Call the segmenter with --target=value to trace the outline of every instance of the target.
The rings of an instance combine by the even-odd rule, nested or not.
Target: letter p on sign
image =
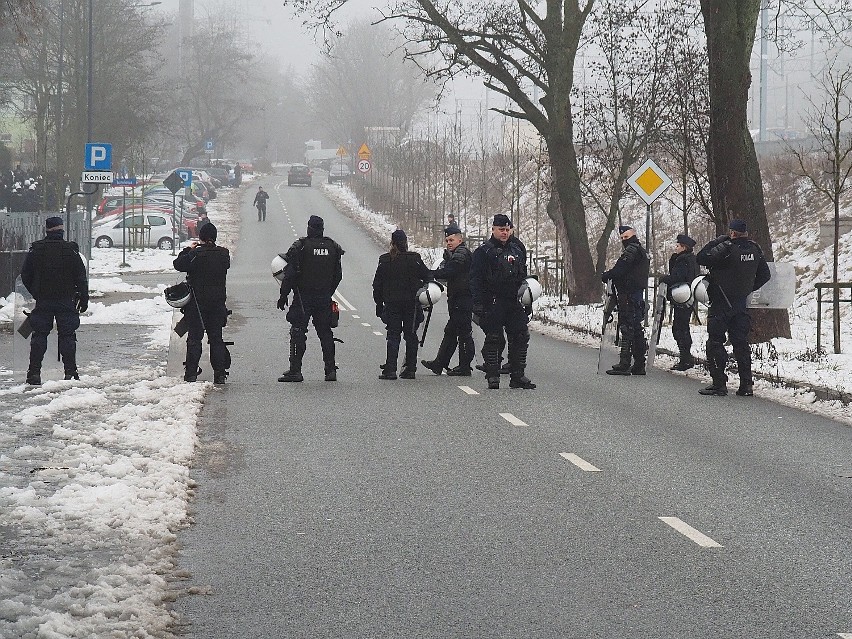
[[[105,143],[86,143],[85,166],[86,170],[97,171],[107,171],[111,170],[111,163],[112,145]]]

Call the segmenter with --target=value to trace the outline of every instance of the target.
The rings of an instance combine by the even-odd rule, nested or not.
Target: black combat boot
[[[679,361],[672,366],[670,370],[679,371],[685,371],[695,367],[695,361],[689,349],[679,349]]]
[[[394,344],[388,341],[387,346],[387,354],[386,363],[381,366],[382,372],[378,379],[387,380],[395,380],[398,378],[397,373],[397,366],[399,351],[399,343]]]
[[[726,382],[722,380],[715,381],[709,386],[699,391],[699,394],[707,396],[727,396],[728,392],[727,389]]]
[[[79,376],[78,371],[74,370],[75,371],[66,371],[64,375],[64,380],[80,380]]]
[[[303,346],[300,348],[293,338],[291,333],[290,350],[290,368],[278,378],[278,382],[303,382],[303,376],[301,371],[302,367],[302,361],[305,350]]]
[[[634,362],[630,369],[630,374],[643,376],[646,375],[645,364],[646,366],[646,359],[643,355],[643,357],[634,358]]]
[[[337,367],[334,363],[328,364],[328,362],[325,366],[325,381],[337,381],[337,377],[336,373]]]
[[[519,377],[510,376],[510,382],[509,386],[513,389],[536,389],[536,384],[534,383],[524,375],[523,375]]]
[[[745,397],[749,397],[753,396],[753,384],[751,380],[741,380],[740,385],[736,393],[737,396]]]
[[[621,347],[619,363],[614,365],[610,369],[605,372],[609,375],[629,376],[631,373],[631,351],[629,342],[624,340]]]
[[[402,370],[399,375],[399,378],[404,379],[415,379],[415,375],[416,369],[408,366],[403,366]]]
[[[421,360],[421,364],[426,368],[431,371],[435,374],[440,376],[443,372],[445,366],[440,363],[437,359],[433,360]]]
[[[26,384],[36,386],[40,386],[42,383],[40,374],[40,370],[36,370],[30,369],[27,373],[26,380]]]
[[[215,370],[214,373],[214,378],[213,383],[216,385],[224,385],[226,381],[228,375],[228,371],[224,370]]]
[[[452,368],[447,370],[447,376],[472,376],[472,370],[469,366],[465,367],[461,365]]]
[[[202,369],[196,365],[194,368],[195,370],[193,374],[191,367],[187,367],[185,372],[184,379],[185,382],[195,382],[202,371]]]

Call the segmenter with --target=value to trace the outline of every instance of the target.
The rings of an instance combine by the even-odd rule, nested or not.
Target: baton
[[[424,326],[424,331],[421,339],[419,344],[422,348],[425,344],[425,340],[429,325],[433,309],[433,306],[430,306],[426,316],[426,320]]]

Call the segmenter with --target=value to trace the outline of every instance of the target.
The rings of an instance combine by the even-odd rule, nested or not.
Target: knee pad
[[[483,345],[483,349],[484,348],[492,347],[491,348],[497,347],[496,348],[501,351],[505,343],[502,331],[498,333],[490,333],[486,334]]]

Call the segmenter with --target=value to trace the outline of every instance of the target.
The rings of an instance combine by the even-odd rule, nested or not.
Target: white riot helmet
[[[164,293],[167,303],[174,308],[182,308],[188,303],[192,295],[192,290],[186,282],[182,282],[180,283],[165,289]]]
[[[697,276],[692,282],[690,286],[691,291],[691,295],[694,301],[700,302],[700,303],[708,307],[710,302],[708,292],[709,280],[704,276]]]
[[[518,291],[518,301],[524,306],[529,306],[541,296],[542,288],[536,277],[532,276],[526,278],[522,283]]]
[[[439,282],[429,282],[417,291],[417,298],[422,307],[426,309],[436,304],[441,299],[444,289],[444,288]]]
[[[683,282],[674,285],[670,290],[670,296],[673,303],[678,306],[687,307],[692,306],[693,302],[692,291],[689,283]]]
[[[283,254],[278,254],[273,259],[271,263],[271,271],[274,278],[280,282],[283,281],[284,275],[284,270],[286,265],[286,261]]]

